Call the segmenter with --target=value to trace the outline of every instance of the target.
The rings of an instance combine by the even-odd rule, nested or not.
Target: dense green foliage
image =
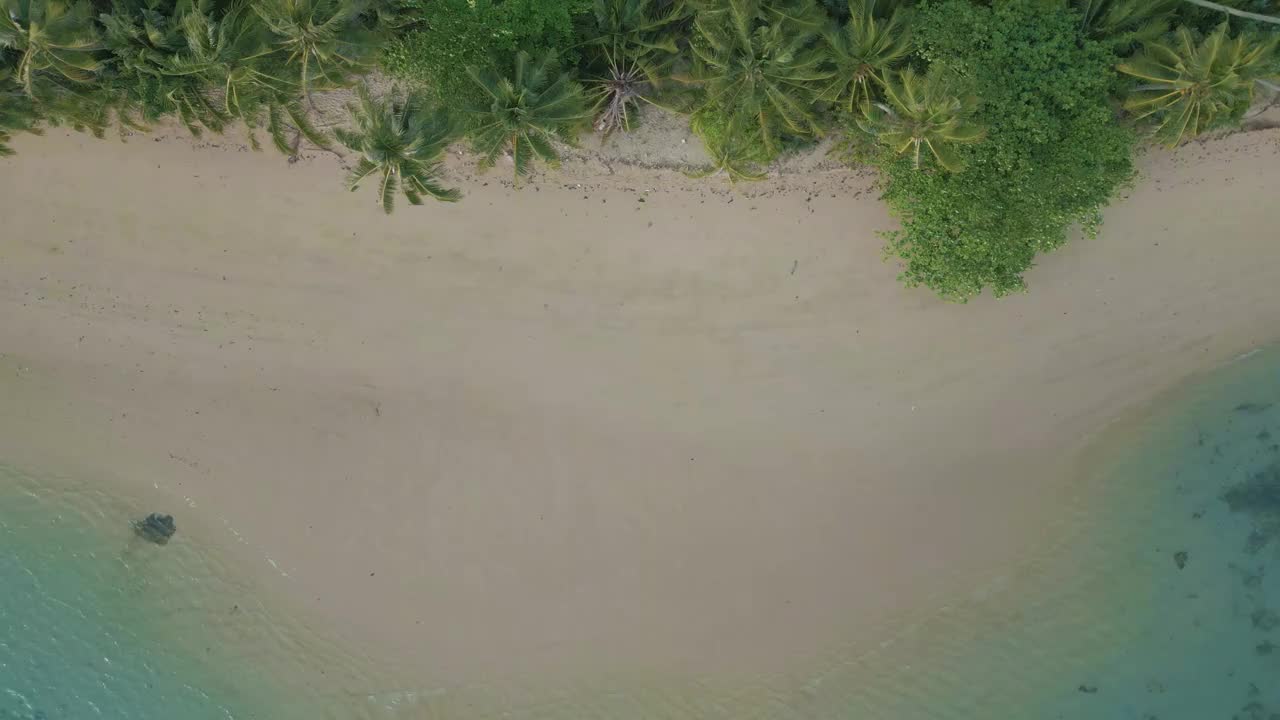
[[[475,102],[480,93],[467,74],[467,67],[509,66],[520,49],[537,56],[553,50],[569,61],[576,61],[577,36],[574,25],[592,10],[592,0],[409,0],[407,14],[415,22],[386,49],[385,66],[394,75],[425,86],[445,104],[459,106]]]
[[[510,157],[518,180],[540,162],[554,166],[562,146],[590,125],[602,135],[630,130],[643,103],[684,113],[706,148],[711,164],[696,174],[758,180],[781,154],[830,138],[839,157],[878,169],[885,198],[901,223],[888,237],[887,250],[904,263],[902,280],[960,302],[990,289],[996,296],[1019,290],[1038,254],[1059,247],[1078,228],[1091,235],[1106,204],[1133,175],[1133,147],[1148,134],[1171,145],[1241,121],[1260,88],[1280,94],[1280,6],[1273,0],[502,0],[0,0],[0,156],[13,135],[57,123],[100,134],[112,124],[138,128],[173,119],[195,134],[241,124],[266,130],[274,147],[292,156],[303,139],[333,150],[329,134],[314,127],[312,94],[353,85],[376,64],[410,85],[408,95],[375,100],[364,91],[350,109],[350,128],[334,132],[356,159],[350,186],[380,182],[379,203],[389,212],[399,193],[411,203],[457,196],[439,183],[440,158],[448,144],[465,136],[485,167]]]
[[[377,21],[364,5],[338,0],[105,0],[96,7],[85,0],[69,4],[61,0],[5,0],[6,24],[0,26],[0,98],[24,97],[25,113],[54,124],[67,124],[100,134],[113,120],[136,129],[166,118],[175,118],[196,135],[206,129],[219,132],[234,119],[252,128],[266,127],[275,147],[291,155],[302,137],[324,146],[328,140],[313,127],[302,105],[306,91],[344,86],[372,65],[379,43],[373,28]],[[3,112],[6,124],[15,111],[7,107]]]
[[[10,82],[9,69],[1,69],[0,74],[0,157],[12,155],[13,151],[7,144],[14,132],[39,132],[38,125],[40,118],[29,98],[14,84]]]
[[[984,142],[955,148],[966,168],[962,173],[919,172],[908,158],[881,158],[886,200],[902,220],[902,228],[890,234],[890,248],[905,260],[904,281],[924,285],[951,299],[964,300],[988,287],[998,296],[1024,287],[1022,273],[1031,266],[1036,254],[1062,245],[1072,224],[1080,223],[1090,232],[1098,223],[1100,210],[1132,174],[1133,133],[1118,123],[1107,100],[1116,87],[1113,55],[1102,43],[1081,36],[1078,16],[1064,8],[1049,12],[1037,0],[1010,0],[993,9],[962,0],[945,0],[926,7],[915,30],[921,55],[956,84],[982,99],[975,119],[988,129]]]

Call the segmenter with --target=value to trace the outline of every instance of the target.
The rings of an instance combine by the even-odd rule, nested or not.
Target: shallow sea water
[[[323,643],[299,621],[264,607],[252,585],[240,581],[215,552],[203,547],[183,531],[182,513],[178,513],[179,532],[167,546],[156,546],[135,537],[128,521],[146,514],[145,509],[92,488],[58,479],[34,478],[0,463],[0,720],[161,719],[169,720],[362,718],[367,701],[338,689],[364,683],[351,677],[352,658]],[[334,686],[326,682],[328,672],[341,679]]]
[[[428,681],[397,684],[364,671],[368,663],[324,642],[301,623],[255,600],[256,591],[181,531],[171,546],[156,548],[134,538],[126,521],[146,510],[85,487],[39,481],[0,465],[0,720],[104,718],[672,718],[854,718],[868,720],[1031,718],[1110,720],[1280,720],[1280,348],[1249,356],[1188,383],[1147,410],[1103,432],[1078,480],[1062,491],[1060,516],[1018,564],[976,579],[966,595],[939,599],[923,614],[895,619],[875,643],[841,646],[792,672],[749,679],[678,678],[661,675],[591,680],[578,687],[439,688]]]

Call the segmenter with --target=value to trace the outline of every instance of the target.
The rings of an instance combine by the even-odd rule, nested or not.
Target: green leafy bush
[[[592,9],[592,0],[408,0],[409,13],[420,20],[385,49],[383,63],[390,73],[424,86],[440,100],[449,105],[473,104],[482,94],[467,74],[466,67],[508,66],[519,49],[535,55],[554,49],[570,64],[577,59],[568,50],[575,46],[575,21]]]
[[[1119,124],[1107,100],[1116,83],[1115,58],[1105,45],[1081,35],[1079,15],[1064,7],[1050,8],[1035,0],[1009,0],[994,7],[978,6],[966,0],[945,0],[924,6],[914,31],[920,55],[963,91],[982,99],[974,120],[988,129],[984,142],[955,148],[966,169],[956,173],[916,169],[912,161],[883,152],[878,157],[885,198],[901,221],[901,229],[888,234],[888,250],[906,262],[902,278],[909,285],[925,285],[949,300],[965,301],[988,288],[997,296],[1024,289],[1023,275],[1037,255],[1063,245],[1072,226],[1079,224],[1087,234],[1095,233],[1103,206],[1132,176],[1133,133]]]

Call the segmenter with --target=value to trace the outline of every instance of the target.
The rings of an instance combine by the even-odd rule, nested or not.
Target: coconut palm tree
[[[762,0],[699,0],[695,14],[695,33],[691,42],[694,58],[689,79],[704,91],[705,106],[730,119],[729,133],[755,133],[772,156],[780,152],[780,139],[785,135],[812,137],[821,132],[812,105],[814,83],[829,79],[830,73],[823,69],[824,54],[814,41],[827,20],[824,12],[809,0],[784,5],[767,3]]]
[[[193,44],[199,45],[205,38],[193,38],[190,43],[184,29],[190,26],[184,22],[185,15],[197,11],[187,0],[115,0],[111,13],[100,16],[105,46],[112,59],[110,84],[119,92],[120,117],[127,123],[132,123],[131,113],[137,112],[139,124],[148,124],[173,114],[198,138],[204,128],[220,133],[230,117],[209,96],[207,79],[197,73],[172,72],[175,62],[180,63]]]
[[[593,10],[599,35],[591,40],[590,44],[610,49],[629,48],[644,48],[670,53],[677,53],[677,27],[690,16],[683,0],[595,0]]]
[[[365,8],[362,0],[259,0],[251,6],[273,34],[272,44],[285,53],[286,63],[296,74],[304,95],[308,95],[314,86],[337,87],[346,84],[351,75],[366,72],[372,65],[378,45],[376,34],[370,31],[361,16]]]
[[[1121,72],[1137,78],[1140,82],[1124,105],[1137,119],[1150,118],[1155,120],[1155,137],[1172,147],[1208,129],[1238,120],[1252,102],[1256,83],[1275,70],[1270,66],[1277,44],[1277,38],[1259,39],[1243,34],[1228,37],[1228,24],[1224,22],[1199,42],[1190,30],[1181,26],[1170,39],[1146,42],[1141,53],[1118,67]]]
[[[473,147],[481,156],[482,166],[491,167],[502,153],[510,151],[517,179],[528,174],[536,158],[550,165],[558,165],[558,155],[554,147],[555,142],[573,143],[578,130],[590,116],[582,86],[565,73],[557,72],[554,55],[546,54],[535,60],[521,50],[515,57],[512,73],[507,77],[492,69],[468,68],[468,73],[483,92],[483,99],[469,109],[472,119],[470,134]]]
[[[233,4],[221,16],[197,11],[183,13],[181,21],[187,48],[182,54],[172,57],[163,72],[168,75],[191,77],[217,91],[223,100],[220,111],[225,118],[241,120],[249,130],[249,139],[254,149],[261,149],[255,131],[265,126],[273,145],[282,153],[289,156],[296,155],[299,141],[303,138],[322,148],[329,148],[328,138],[314,127],[301,103],[301,81],[296,72],[287,67],[264,24],[242,4]]]
[[[690,97],[667,82],[673,65],[679,59],[676,29],[688,16],[683,2],[659,2],[655,0],[596,0],[594,10],[600,35],[587,42],[599,52],[589,71],[594,75],[588,82],[596,101],[597,115],[592,128],[606,137],[617,130],[630,131],[635,110],[644,102],[681,112],[689,110]]]
[[[335,134],[342,144],[361,156],[348,176],[348,188],[354,192],[365,179],[375,178],[379,186],[378,202],[388,215],[393,211],[395,198],[399,191],[412,205],[422,205],[424,195],[449,203],[462,197],[458,190],[444,187],[439,181],[442,155],[457,135],[457,125],[446,110],[428,105],[422,92],[412,92],[400,100],[394,90],[391,97],[376,99],[370,95],[366,86],[360,85],[359,102],[347,105],[353,129],[336,129]]]
[[[763,180],[766,176],[763,166],[772,158],[756,134],[730,132],[728,119],[718,115],[715,110],[705,108],[693,113],[690,119],[690,127],[702,140],[711,162],[706,168],[688,173],[691,177],[698,178],[710,177],[724,173],[731,182]]]
[[[885,74],[906,59],[912,51],[913,47],[903,8],[893,0],[848,0],[850,17],[843,27],[828,27],[824,34],[829,61],[834,67],[831,77],[817,95],[819,99],[839,106],[851,114],[865,101],[870,101],[884,84]]]
[[[68,3],[64,0],[0,0],[3,4],[4,18],[0,19],[0,50],[9,49],[18,56],[12,77],[29,97],[38,98],[46,91],[75,90],[76,86],[91,82],[100,68],[98,55],[101,45],[96,29],[90,4],[82,0]]]
[[[908,68],[885,80],[885,103],[865,102],[862,107],[862,116],[858,121],[859,126],[897,154],[909,154],[915,167],[919,169],[926,154],[933,157],[939,166],[948,171],[956,172],[963,168],[963,162],[955,150],[954,145],[973,143],[983,139],[985,129],[970,120],[976,102],[971,99],[958,97],[949,91],[940,73],[933,71],[923,76]]]
[[[39,123],[40,117],[34,104],[17,83],[13,81],[11,68],[0,67],[0,157],[10,156],[14,151],[7,145],[14,133],[21,132],[40,133]]]
[[[1116,49],[1126,48],[1133,45],[1155,39],[1167,31],[1173,12],[1182,0],[1073,0],[1073,4],[1080,13],[1082,30],[1088,36],[1106,43]]]

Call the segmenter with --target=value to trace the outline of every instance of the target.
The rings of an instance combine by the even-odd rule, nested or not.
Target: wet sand
[[[0,247],[0,456],[12,464],[101,481],[170,509],[202,536],[227,545],[274,595],[414,688],[607,686],[615,678],[697,679],[728,686],[874,650],[907,618],[929,614],[1042,549],[1065,501],[1078,495],[1073,460],[1111,421],[1193,373],[1280,337],[1280,206],[1270,202],[1280,171],[1280,130],[1263,130],[1143,158],[1144,179],[1108,212],[1102,235],[1042,258],[1027,295],[955,306],[898,285],[875,232],[892,224],[865,176],[827,169],[733,189],[664,171],[578,160],[522,189],[452,163],[467,198],[455,206],[404,207],[385,219],[368,193],[344,194],[337,159],[324,153],[293,164],[225,142],[196,144],[173,135],[106,142],[60,132],[19,140],[0,177],[0,206],[7,221]]]

